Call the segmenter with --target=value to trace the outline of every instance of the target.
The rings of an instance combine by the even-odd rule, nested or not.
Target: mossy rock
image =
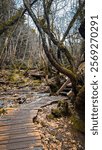
[[[64,104],[65,101],[64,100],[60,100],[58,103],[58,107],[59,107]]]
[[[69,116],[71,113],[68,107],[68,103],[66,101],[62,100],[61,102],[60,100],[56,109],[52,109],[51,112],[51,113],[53,116],[58,118],[64,116]]]
[[[60,109],[56,108],[57,109],[53,109],[52,108],[51,113],[55,118],[58,118],[62,117],[62,111]]]
[[[73,115],[73,117],[72,115],[70,119],[73,125],[73,128],[83,133],[85,133],[85,122],[79,118],[75,115]]]
[[[71,114],[71,113],[68,106],[68,102],[64,100],[60,100],[58,103],[58,106],[56,106],[60,109],[63,116],[67,116]]]

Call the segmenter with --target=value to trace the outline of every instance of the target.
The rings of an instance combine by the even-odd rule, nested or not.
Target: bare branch
[[[70,29],[74,26],[73,25],[77,18],[80,14],[85,4],[85,2],[83,2],[83,4],[79,7],[77,11],[73,17],[73,18],[69,24],[67,30],[65,32],[61,41],[64,42],[64,41],[66,37],[69,33]]]
[[[0,26],[0,35],[4,33],[6,31],[13,25],[24,15],[27,10],[26,8],[23,8],[23,10],[21,9],[13,16],[1,25]],[[36,2],[38,1],[36,0],[35,0],[29,5],[31,6]]]
[[[74,89],[75,92],[76,90],[76,77],[74,73],[72,71],[65,68],[60,64],[56,61],[57,60],[53,58],[52,50],[49,51],[46,40],[45,34],[41,28],[41,27],[34,13],[30,7],[29,7],[25,1],[27,0],[23,0],[26,8],[28,12],[35,24],[38,29],[38,30],[40,33],[42,40],[44,50],[46,54],[46,55],[53,66],[60,72],[64,74],[69,77],[72,82]],[[57,43],[59,43],[58,40]],[[48,34],[48,29],[47,32]]]

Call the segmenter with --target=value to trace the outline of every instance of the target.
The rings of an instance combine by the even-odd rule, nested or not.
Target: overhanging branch
[[[47,57],[53,66],[60,72],[64,74],[69,77],[72,83],[74,89],[76,92],[76,76],[72,71],[67,69],[57,62],[56,59],[54,59],[52,52],[53,51],[49,51],[46,40],[45,33],[42,29],[34,13],[31,8],[26,4],[28,3],[25,3],[25,0],[23,0],[26,8],[28,12],[35,24],[38,29],[38,30],[40,33],[42,40],[44,50]]]
[[[67,29],[64,34],[62,39],[61,42],[65,42],[64,41],[66,37],[69,33],[70,29],[74,26],[73,25],[77,18],[80,14],[83,8],[84,8],[85,2],[83,2],[83,4],[79,7],[77,11],[73,17],[73,18],[69,24]]]
[[[13,25],[24,15],[27,10],[26,8],[23,8],[23,10],[20,9],[17,13],[5,22],[0,25],[0,35],[1,35],[6,31]],[[35,0],[29,5],[31,6],[38,1],[36,0]]]

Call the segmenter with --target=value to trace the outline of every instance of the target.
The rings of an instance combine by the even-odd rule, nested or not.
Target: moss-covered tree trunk
[[[70,53],[69,52],[67,48],[63,43],[64,40],[62,38],[62,41],[59,41],[54,35],[52,31],[51,33],[50,26],[50,22],[49,18],[48,13],[45,13],[49,11],[45,9],[47,9],[45,5],[45,0],[43,0],[44,10],[44,19],[43,17],[44,22],[42,25],[41,23],[32,10],[30,6],[30,5],[27,4],[26,0],[22,0],[24,1],[24,4],[28,12],[36,26],[39,32],[42,39],[42,42],[45,53],[48,59],[51,63],[56,69],[57,70],[67,76],[71,80],[74,94],[77,100],[84,97],[81,96],[84,94],[83,89],[81,93],[80,88],[78,88],[79,85],[78,78],[77,74],[73,68],[74,66],[74,60]],[[62,51],[64,51],[66,56],[67,56],[68,59],[71,67],[72,67],[72,69],[68,69],[66,68],[60,63],[59,62],[55,56],[54,56],[52,48],[48,46],[46,38],[49,37],[50,41],[59,49]],[[73,19],[72,26],[73,24],[77,18],[80,13],[80,9],[81,9],[81,11],[84,6],[84,2],[79,10],[78,8],[78,11],[74,17],[76,17]],[[64,37],[64,38],[65,40],[65,38],[68,33],[69,29],[68,27],[68,31],[66,31],[63,37]],[[46,25],[45,23],[46,21]],[[47,37],[46,35],[47,33]]]

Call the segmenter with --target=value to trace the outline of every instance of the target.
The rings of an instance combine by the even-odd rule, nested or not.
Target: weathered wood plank
[[[41,141],[39,140],[33,141],[35,140],[29,140],[31,141],[28,140],[26,141],[21,141],[14,143],[4,144],[0,145],[0,150],[16,150],[20,149],[21,150],[25,150],[27,148],[29,148],[29,149],[30,150],[31,147],[32,150],[32,148],[35,149],[33,148],[36,144],[40,146],[41,145]]]
[[[26,120],[21,120],[8,122],[4,123],[6,122],[1,122],[0,125],[0,127],[5,126],[9,126],[21,124],[25,124],[27,121],[27,123],[31,123],[32,121],[32,119],[28,119]]]
[[[36,132],[28,133],[30,132],[26,133],[27,132],[13,135],[8,135],[10,136],[4,135],[0,136],[0,145],[2,141],[3,144],[3,142],[7,142],[8,144],[8,142],[17,141],[18,139],[21,140],[19,139],[24,140],[26,139],[24,138],[29,138],[27,139],[32,138],[34,138],[34,141],[36,139],[40,139],[40,136],[38,132]]]
[[[30,141],[32,143],[33,140],[36,144],[36,140],[40,140],[40,137],[38,136],[34,136],[33,134],[29,135],[30,134],[25,134],[23,135],[13,137],[9,136],[11,137],[2,137],[2,139],[0,139],[0,145],[4,144],[2,145],[6,144],[10,144],[11,142],[11,144],[15,143],[22,142]]]
[[[58,96],[60,92],[63,91],[64,88],[70,83],[70,79],[69,78],[65,81],[67,82],[64,82],[64,83],[56,93]]]
[[[8,125],[4,126],[2,126],[0,127],[0,131],[4,131],[9,129],[13,130],[14,129],[18,129],[19,130],[21,128],[25,128],[23,127],[27,128],[28,127],[29,128],[33,126],[34,128],[34,124],[32,123],[28,123],[28,122],[24,124],[20,124],[16,125],[17,124],[9,126]]]
[[[33,118],[37,115],[38,109],[42,107],[44,105],[50,103],[59,99],[59,100],[63,98],[61,96],[55,97],[56,96],[52,96],[50,97],[45,97],[39,98],[39,99],[36,103],[35,101],[28,104],[25,104],[14,110],[13,110],[9,113],[4,116],[0,117],[0,150],[33,150],[35,146],[41,146],[41,138],[39,134],[39,131],[36,130],[36,126],[34,126],[33,122]]]
[[[19,134],[22,134],[27,133],[25,134],[30,133],[34,133],[35,136],[35,132],[36,133],[40,131],[36,130],[36,128],[28,128],[30,129],[20,128],[22,129],[17,130],[19,129],[15,130],[8,130],[4,132],[5,131],[0,132],[0,137],[3,136],[11,136]]]

